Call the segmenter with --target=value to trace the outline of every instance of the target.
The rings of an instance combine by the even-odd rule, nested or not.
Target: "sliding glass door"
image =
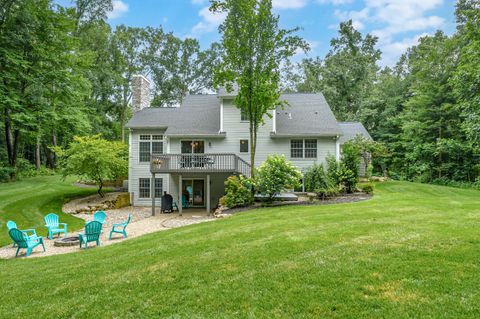
[[[205,193],[204,189],[205,185],[205,179],[182,179],[183,195],[187,202],[189,206],[197,207],[201,207],[205,206]]]

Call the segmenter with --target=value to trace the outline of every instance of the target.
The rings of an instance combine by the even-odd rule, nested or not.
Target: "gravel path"
[[[151,213],[151,208],[147,207],[126,207],[121,209],[107,210],[107,220],[103,227],[104,232],[101,236],[101,245],[105,246],[117,243],[146,234],[178,227],[214,220],[216,218],[206,216],[206,212],[194,211],[184,211],[183,216],[176,214],[158,214],[152,218]],[[37,247],[29,257],[42,257],[80,251],[79,246],[63,247],[55,247],[54,244],[56,237],[52,241],[44,237],[46,252],[44,252],[41,246]],[[132,221],[127,227],[127,233],[129,237],[125,239],[119,234],[114,234],[112,240],[108,239],[109,234],[112,224],[120,222],[127,219],[128,214],[132,214]],[[16,249],[11,245],[0,248],[0,258],[15,258]],[[87,221],[93,220],[93,215],[89,214],[76,214],[74,215]],[[18,257],[25,257],[25,249],[22,249]],[[77,235],[79,231],[69,233],[67,236]],[[95,243],[90,243],[88,247],[95,247]]]

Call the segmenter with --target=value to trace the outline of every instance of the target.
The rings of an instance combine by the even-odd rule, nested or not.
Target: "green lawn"
[[[480,318],[480,192],[476,191],[402,182],[388,182],[377,186],[375,198],[360,203],[315,207],[288,207],[258,210],[239,214],[227,219],[151,234],[115,245],[72,254],[42,258],[0,261],[0,280],[3,288],[0,297],[0,315],[21,318],[45,317],[60,318],[155,318],[159,317],[182,318],[401,318]]]
[[[28,228],[36,228],[38,233],[45,236],[47,232],[44,223],[43,217],[48,213],[53,212],[60,216],[61,221],[68,223],[69,230],[74,230],[82,228],[85,225],[83,220],[61,212],[62,204],[70,198],[92,194],[95,190],[76,187],[72,186],[73,178],[62,181],[61,177],[57,176],[42,176],[44,177],[29,178],[13,183],[0,183],[0,246],[4,246],[11,242],[5,225],[8,220],[12,220],[16,222],[19,228],[23,229]]]

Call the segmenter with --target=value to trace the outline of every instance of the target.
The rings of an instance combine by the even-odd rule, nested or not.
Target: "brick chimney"
[[[150,107],[150,82],[147,78],[142,75],[134,75],[132,79],[132,103],[133,111],[136,112],[141,110],[144,108]]]

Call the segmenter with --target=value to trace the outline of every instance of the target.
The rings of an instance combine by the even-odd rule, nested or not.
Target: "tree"
[[[266,195],[266,201],[271,203],[274,199],[274,197],[287,188],[292,188],[298,187],[302,174],[292,163],[286,160],[285,156],[274,155],[272,156],[268,156],[258,169],[256,184],[260,194]]]
[[[478,149],[480,149],[480,55],[480,4],[479,0],[462,0],[457,3],[457,7],[456,14],[459,27],[459,40],[461,44],[459,52],[459,59],[458,64],[451,82],[456,94],[460,101],[460,108],[464,119],[463,128],[471,144]]]
[[[98,193],[101,197],[105,197],[102,189],[105,181],[110,180],[114,180],[119,177],[127,176],[128,170],[128,149],[127,145],[121,142],[103,140],[99,135],[87,137],[74,137],[73,141],[65,151],[60,148],[55,148],[56,153],[60,156],[61,173],[65,177],[69,175],[77,175],[94,181],[99,186]]]
[[[339,120],[358,120],[363,110],[363,102],[370,94],[378,69],[377,63],[382,53],[375,48],[378,38],[368,34],[364,37],[353,26],[353,22],[349,20],[340,24],[338,37],[331,40],[331,48],[324,60],[318,58],[304,60],[301,65],[304,75],[304,81],[297,86],[300,92],[322,92],[332,108],[333,112]]]
[[[271,116],[268,111],[285,104],[279,101],[280,93],[280,67],[282,62],[293,56],[299,48],[307,49],[307,43],[294,34],[298,29],[285,30],[279,27],[279,17],[272,14],[272,0],[212,0],[210,10],[215,13],[223,12],[227,13],[226,19],[219,28],[222,35],[223,54],[221,63],[215,75],[215,84],[226,86],[228,91],[232,91],[234,86],[238,87],[238,92],[235,98],[234,102],[237,107],[246,113],[249,120],[251,177],[254,177],[257,134],[258,128],[263,125],[265,116]]]

